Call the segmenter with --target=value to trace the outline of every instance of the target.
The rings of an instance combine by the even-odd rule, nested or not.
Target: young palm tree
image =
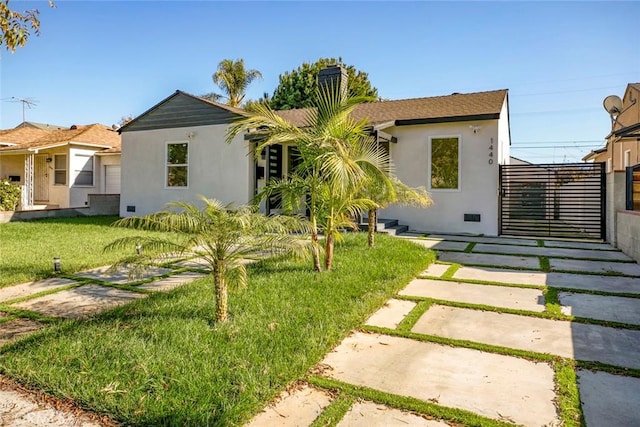
[[[212,76],[214,83],[220,87],[223,91],[227,100],[226,104],[233,107],[239,107],[244,99],[246,90],[253,81],[258,78],[262,79],[262,74],[257,70],[253,69],[247,70],[244,65],[244,60],[240,59],[236,60],[224,59],[218,65],[217,71]],[[209,96],[216,94],[207,94]]]
[[[258,129],[262,138],[256,148],[256,153],[273,144],[294,144],[300,153],[301,162],[296,171],[297,177],[305,181],[306,194],[297,194],[298,198],[306,201],[311,225],[311,237],[315,270],[321,270],[319,237],[320,228],[325,232],[325,268],[330,269],[332,264],[334,239],[339,236],[338,231],[345,223],[347,216],[359,210],[371,207],[375,203],[365,198],[354,198],[358,190],[372,175],[382,181],[388,178],[389,160],[387,155],[376,148],[370,137],[366,120],[355,120],[350,116],[355,106],[369,98],[345,98],[331,88],[323,86],[318,89],[313,108],[307,109],[304,124],[299,127],[288,122],[279,116],[266,105],[257,105],[249,115],[231,125],[227,133],[227,141],[231,142],[239,132]]]
[[[391,186],[386,182],[371,180],[366,183],[362,191],[364,196],[368,197],[376,203],[376,206],[368,210],[368,246],[372,248],[375,244],[375,233],[378,209],[386,207],[392,204],[399,204],[425,208],[431,205],[432,201],[425,187],[412,188],[401,182],[397,177],[391,176]]]
[[[245,260],[261,258],[268,254],[290,253],[303,257],[308,253],[308,243],[291,232],[308,232],[308,227],[306,221],[290,216],[274,216],[268,217],[255,211],[253,207],[243,206],[236,208],[222,205],[219,201],[202,197],[205,207],[201,208],[185,202],[170,203],[167,210],[141,217],[128,217],[117,221],[114,226],[171,233],[165,237],[147,236],[121,238],[108,245],[104,250],[110,250],[139,245],[141,253],[121,260],[116,264],[140,267],[162,263],[163,257],[188,254],[197,256],[205,261],[212,276],[216,298],[215,319],[219,322],[226,322],[228,315],[228,284],[246,285],[247,277],[245,266]]]

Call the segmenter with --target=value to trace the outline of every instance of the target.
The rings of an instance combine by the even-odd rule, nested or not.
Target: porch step
[[[386,233],[392,235],[397,235],[405,232],[410,228],[405,225],[400,225],[398,220],[392,219],[386,219],[378,218],[377,227],[377,231]],[[368,231],[368,223],[365,217],[360,225],[359,223],[359,228],[364,231]]]

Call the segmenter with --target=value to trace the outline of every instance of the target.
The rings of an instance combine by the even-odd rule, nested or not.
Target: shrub
[[[11,211],[16,210],[20,203],[21,197],[21,190],[20,186],[12,184],[11,182],[6,179],[2,179],[4,180],[0,180],[0,211]]]

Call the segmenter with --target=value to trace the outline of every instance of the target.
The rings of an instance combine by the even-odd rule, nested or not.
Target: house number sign
[[[494,163],[493,156],[493,146],[494,142],[492,137],[490,143],[489,147],[489,151],[488,155],[489,159],[488,160],[488,164],[491,165]]]

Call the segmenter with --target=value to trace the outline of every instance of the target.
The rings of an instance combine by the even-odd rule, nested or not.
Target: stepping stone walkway
[[[363,327],[346,338],[312,371],[313,375],[389,394],[388,401],[405,397],[449,408],[457,408],[488,418],[527,426],[560,425],[561,419],[554,368],[542,354],[595,363],[594,371],[577,370],[577,382],[587,427],[640,425],[640,411],[637,400],[640,393],[640,378],[604,372],[596,363],[617,367],[616,372],[640,368],[640,328],[603,326],[589,321],[609,321],[640,326],[640,277],[635,277],[640,267],[622,253],[603,243],[545,240],[540,247],[537,240],[464,236],[433,235],[418,240],[413,233],[408,238],[425,247],[438,250],[439,261],[460,264],[452,277],[443,277],[452,265],[434,263],[397,294],[403,298],[392,298],[366,321]],[[448,420],[428,420],[371,402],[357,401],[337,425],[344,426],[405,425],[441,425]],[[583,319],[579,323],[549,312],[546,316],[559,316],[558,320],[542,317],[547,310],[543,291],[545,287],[556,289],[562,313]],[[540,257],[548,258],[553,269],[573,272],[543,272]],[[484,351],[467,348],[470,344],[499,347],[499,353],[488,348]],[[274,420],[293,418],[299,409],[291,408]],[[531,360],[515,356],[523,351],[531,352]],[[613,271],[627,276],[600,275],[601,271]],[[425,312],[420,300],[432,301]],[[483,307],[463,308],[455,306],[462,303]],[[445,345],[427,340],[449,340]],[[468,243],[476,243],[467,254]],[[302,408],[319,405],[302,404]],[[312,420],[298,425],[310,425]],[[603,293],[595,295],[583,291]],[[387,329],[389,334],[378,333]]]
[[[81,318],[146,297],[147,293],[135,292],[97,284],[83,284],[75,280],[60,278],[51,278],[8,287],[0,289],[0,302],[14,308],[31,311],[45,316],[63,318]],[[3,389],[2,384],[4,380],[0,376],[0,425],[16,427],[39,426],[64,427],[68,426],[81,427],[101,426],[90,414],[81,413],[76,410],[70,411],[39,402],[29,393]],[[0,347],[43,328],[45,324],[17,316],[0,312]],[[206,276],[199,273],[184,272],[143,284],[137,287],[144,291],[168,291]],[[128,284],[130,281],[127,269],[110,272],[108,267],[101,267],[75,274],[79,278],[117,284]],[[152,279],[159,275],[171,274],[173,270],[165,268],[156,268],[147,271],[143,276],[134,280]],[[47,294],[39,296],[42,292]]]

